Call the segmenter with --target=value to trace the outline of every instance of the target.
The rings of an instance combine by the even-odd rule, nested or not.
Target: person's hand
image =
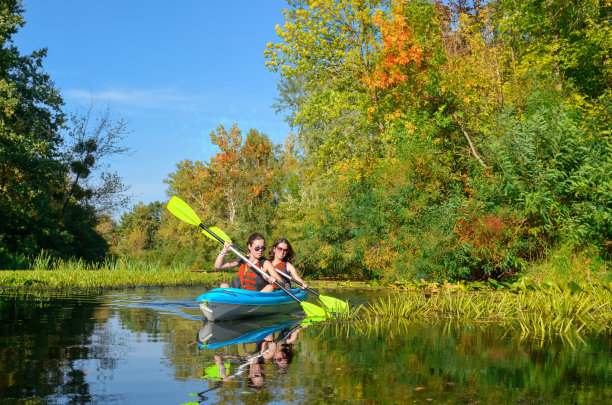
[[[231,248],[232,244],[233,243],[226,241],[225,240],[223,249],[222,249],[224,253],[228,253],[230,250],[230,246]]]

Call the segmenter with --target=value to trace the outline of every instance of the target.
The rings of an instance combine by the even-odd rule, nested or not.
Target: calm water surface
[[[89,294],[68,293],[21,295],[5,292],[0,294],[0,404],[71,403],[174,404],[218,404],[233,403],[256,404],[348,404],[409,403],[480,404],[527,403],[612,404],[612,335],[550,340],[521,339],[499,327],[471,325],[399,323],[368,328],[351,325],[302,325],[298,316],[285,316],[257,321],[206,323],[194,300],[204,290],[191,288],[135,290]],[[353,302],[366,302],[373,297],[364,292],[326,291],[327,295],[343,298],[350,294]]]

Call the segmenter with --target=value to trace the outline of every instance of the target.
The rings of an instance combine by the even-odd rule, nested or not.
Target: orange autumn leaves
[[[250,218],[242,218],[241,223],[249,222],[252,216],[271,220],[273,212],[257,214],[259,207],[274,205],[283,173],[278,155],[279,151],[277,146],[273,144],[267,136],[254,129],[249,130],[245,138],[236,124],[228,130],[221,124],[217,129],[210,134],[212,143],[220,149],[207,163],[186,161],[177,164],[177,172],[169,176],[170,192],[181,196],[190,204],[194,204],[194,209],[199,210],[220,223],[232,224],[238,221],[240,215],[246,215]]]
[[[374,24],[379,27],[382,38],[382,49],[379,63],[372,72],[371,77],[366,79],[367,84],[375,88],[384,89],[407,81],[414,70],[419,70],[424,58],[424,49],[414,42],[414,33],[410,26],[409,22],[405,15],[401,12],[401,5],[406,1],[400,1],[395,4],[394,12],[391,20],[385,20],[380,12],[376,13],[373,19]]]

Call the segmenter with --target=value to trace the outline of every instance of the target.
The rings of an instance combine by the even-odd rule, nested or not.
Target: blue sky
[[[49,53],[43,64],[65,99],[67,112],[86,107],[93,101],[96,108],[103,109],[108,106],[113,113],[126,119],[131,133],[126,141],[134,154],[113,159],[111,166],[131,188],[135,202],[167,201],[165,179],[182,159],[207,161],[216,151],[208,136],[220,123],[229,128],[234,122],[245,132],[252,127],[266,134],[276,143],[282,143],[289,132],[289,127],[271,107],[277,94],[277,75],[267,71],[263,54],[267,42],[278,42],[274,27],[284,22],[282,11],[287,5],[285,0],[236,0],[232,1],[184,0],[173,2],[154,0],[24,0],[26,24],[13,39],[22,53],[46,47]]]

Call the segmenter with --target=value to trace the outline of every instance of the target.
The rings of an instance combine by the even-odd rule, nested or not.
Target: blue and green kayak
[[[285,313],[300,310],[300,304],[283,291],[267,292],[265,293],[233,288],[217,288],[199,296],[196,300],[207,319],[211,321],[229,320],[274,314]],[[303,290],[299,288],[293,288],[289,291],[300,300],[305,300],[308,294]]]

